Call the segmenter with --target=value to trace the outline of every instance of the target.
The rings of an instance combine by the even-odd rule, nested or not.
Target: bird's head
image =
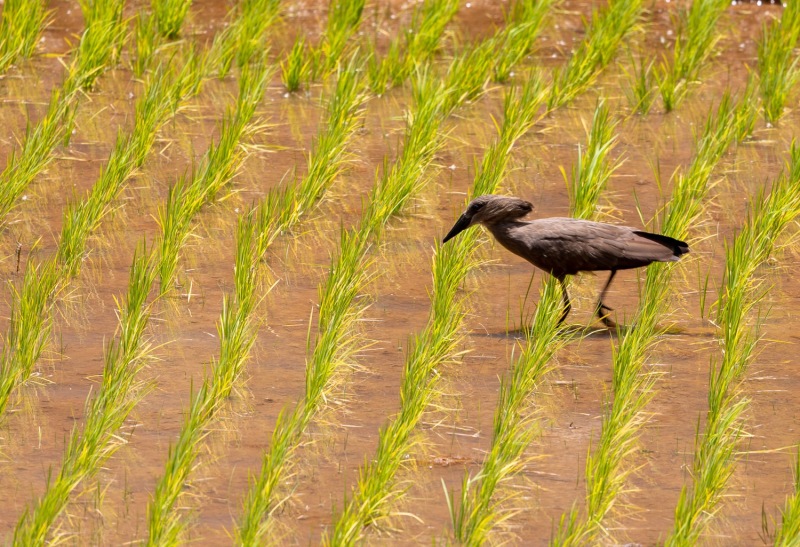
[[[482,195],[472,200],[463,214],[461,215],[443,241],[445,243],[467,228],[476,224],[490,225],[502,222],[507,222],[519,219],[525,216],[533,210],[533,205],[529,202],[515,197],[494,195]]]

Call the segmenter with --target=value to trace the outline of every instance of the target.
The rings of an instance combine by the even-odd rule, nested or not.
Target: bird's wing
[[[553,218],[532,221],[520,227],[517,236],[524,240],[532,258],[525,257],[541,268],[557,273],[575,274],[579,271],[614,270],[633,268],[643,266],[655,261],[668,261],[677,259],[671,249],[656,241],[637,235],[635,230],[629,227],[565,218]]]

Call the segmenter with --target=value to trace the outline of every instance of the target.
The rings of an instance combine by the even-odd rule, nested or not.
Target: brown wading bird
[[[473,199],[442,242],[445,243],[470,226],[482,223],[502,246],[555,277],[561,285],[565,308],[559,322],[563,322],[571,310],[571,306],[565,283],[565,277],[583,271],[611,271],[610,275],[599,296],[596,313],[607,327],[616,326],[608,317],[608,312],[614,311],[603,303],[603,299],[617,271],[646,266],[653,262],[669,262],[679,260],[680,256],[689,252],[688,244],[667,236],[645,232],[628,227],[571,218],[549,218],[527,221],[521,219],[534,209],[531,203],[518,198],[494,195],[484,195]]]

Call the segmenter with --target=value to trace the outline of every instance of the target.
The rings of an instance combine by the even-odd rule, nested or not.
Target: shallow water
[[[276,75],[257,114],[269,124],[231,186],[235,192],[199,213],[195,240],[183,251],[177,296],[160,302],[150,328],[157,358],[141,373],[151,388],[129,419],[130,437],[92,483],[81,486],[60,525],[76,545],[113,545],[145,538],[148,503],[190,399],[219,350],[216,322],[225,292],[231,291],[235,218],[267,191],[305,173],[306,154],[321,123],[320,87],[287,98]],[[330,405],[310,429],[286,485],[287,503],[275,516],[283,544],[317,543],[354,483],[361,465],[374,454],[380,427],[397,412],[404,357],[411,336],[422,329],[428,317],[432,247],[457,217],[481,156],[496,134],[492,120],[502,115],[502,89],[491,89],[482,99],[462,109],[444,125],[449,135],[425,189],[371,251],[376,278],[363,298],[370,304],[360,325],[363,346],[352,370],[343,374]],[[102,374],[103,352],[117,325],[114,298],[125,291],[133,250],[143,235],[150,242],[158,231],[157,214],[170,186],[212,142],[225,108],[236,96],[234,80],[208,82],[200,96],[163,129],[146,165],[128,184],[116,210],[93,237],[83,271],[59,307],[50,348],[0,429],[0,490],[5,492],[0,535],[9,539],[22,510],[45,489],[49,469],[58,470],[69,430],[82,424],[85,401]],[[324,279],[340,228],[357,223],[364,199],[386,155],[392,162],[401,141],[408,90],[396,90],[369,102],[364,124],[350,145],[355,161],[333,186],[322,206],[270,250],[260,312],[263,323],[243,380],[210,435],[184,502],[196,515],[188,538],[203,545],[227,544],[251,475],[258,471],[279,411],[302,394],[309,322],[316,328],[318,285]],[[692,251],[675,272],[672,312],[662,323],[675,325],[647,360],[647,369],[659,376],[629,483],[608,524],[614,542],[658,543],[670,528],[680,489],[688,479],[697,422],[705,416],[709,361],[719,351],[709,309],[721,279],[725,242],[734,235],[749,195],[777,176],[798,121],[796,89],[787,116],[778,128],[767,128],[760,119],[752,139],[730,151],[719,165],[705,215],[691,235]],[[781,8],[749,4],[732,7],[720,23],[727,34],[715,59],[684,103],[672,114],[662,114],[659,103],[647,117],[629,116],[623,53],[586,95],[542,120],[517,146],[502,191],[532,200],[537,217],[568,215],[568,197],[560,166],[569,171],[601,93],[621,118],[616,156],[625,160],[601,199],[605,220],[639,226],[648,221],[670,193],[669,175],[692,159],[693,136],[727,85],[741,91],[763,21]],[[488,446],[499,383],[519,349],[519,329],[532,314],[537,296],[525,297],[533,268],[487,240],[480,252],[486,263],[468,279],[469,313],[464,330],[463,359],[442,369],[441,398],[425,417],[402,479],[408,491],[383,529],[367,531],[369,544],[428,544],[449,538],[449,518],[442,488],[459,489],[465,471],[476,473]],[[508,506],[521,510],[500,529],[496,539],[528,544],[546,544],[562,513],[584,502],[584,459],[598,434],[610,387],[612,350],[616,337],[592,321],[592,304],[605,276],[582,275],[572,285],[574,310],[568,321],[588,334],[559,352],[556,365],[536,399],[541,435],[528,451],[530,462],[510,486],[518,495]],[[800,286],[790,273],[797,251],[790,245],[764,270],[770,289],[761,351],[749,369],[744,391],[752,400],[747,416],[748,434],[728,495],[703,544],[750,545],[761,543],[761,507],[773,520],[792,486],[792,462],[798,437],[795,317],[800,309]],[[74,137],[30,188],[0,240],[0,271],[7,282],[19,285],[35,239],[42,238],[34,257],[53,253],[64,206],[92,185],[119,129],[131,127],[132,94],[142,91],[125,68],[106,73],[81,108]],[[62,74],[54,59],[41,54],[3,79],[0,118],[18,139],[24,134],[25,113],[36,121]],[[529,65],[559,66],[583,35],[579,17],[590,15],[590,2],[564,2],[558,21],[547,26]],[[289,46],[298,28],[308,28],[313,41],[325,25],[325,3],[291,2],[286,8],[286,23],[275,30],[273,58]],[[632,51],[658,57],[670,48],[673,3],[656,2],[645,18],[647,31],[633,36]],[[465,41],[485,36],[503,17],[492,1],[464,4],[448,29]],[[410,6],[396,3],[366,10],[363,31],[385,38],[408,22]],[[57,3],[57,23],[47,31],[41,53],[65,53],[64,39],[83,27],[77,8]],[[607,300],[621,318],[634,314],[641,274],[629,270],[618,275]],[[218,29],[228,3],[208,0],[192,6],[190,32],[202,41]],[[10,297],[7,287],[0,302],[0,324],[6,329]],[[703,311],[701,289],[708,274],[710,291]],[[0,153],[9,154],[11,139],[0,141]],[[664,186],[659,190],[653,172],[657,164]],[[17,242],[22,244],[20,271],[16,268]]]

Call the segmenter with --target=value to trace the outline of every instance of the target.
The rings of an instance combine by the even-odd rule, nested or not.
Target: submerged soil
[[[270,84],[258,113],[268,124],[225,197],[199,213],[192,243],[182,252],[180,288],[159,303],[150,330],[156,358],[142,373],[149,389],[121,434],[125,442],[91,484],[81,485],[59,527],[69,542],[80,545],[119,545],[146,537],[147,506],[191,399],[220,351],[216,322],[233,281],[235,219],[270,189],[291,182],[306,171],[306,155],[321,124],[323,85],[288,97],[277,76]],[[359,326],[361,346],[351,369],[341,375],[329,404],[307,433],[292,475],[285,480],[286,502],[275,515],[279,544],[318,544],[375,451],[379,430],[397,412],[404,360],[412,335],[422,330],[429,313],[432,249],[460,212],[482,154],[496,136],[493,120],[502,117],[502,87],[496,86],[445,123],[448,138],[424,189],[371,251],[375,278],[362,300],[369,305]],[[303,394],[309,335],[313,341],[319,295],[341,227],[354,225],[384,160],[393,161],[402,140],[404,109],[411,99],[409,87],[370,100],[363,125],[350,146],[354,158],[316,211],[293,232],[281,237],[269,253],[259,312],[262,322],[245,377],[209,436],[184,501],[194,516],[187,538],[201,545],[227,545],[252,476],[258,472],[279,413]],[[145,167],[129,183],[123,197],[92,240],[83,271],[60,302],[49,349],[0,428],[1,537],[10,540],[16,522],[59,467],[70,430],[83,424],[85,400],[98,388],[105,348],[118,326],[114,299],[125,292],[136,243],[158,234],[157,216],[169,189],[216,137],[225,108],[235,100],[235,80],[209,82],[200,96],[164,128]],[[713,305],[722,276],[725,245],[736,233],[748,200],[782,170],[798,119],[796,89],[780,126],[768,127],[760,119],[752,138],[730,150],[716,170],[704,216],[690,235],[692,250],[675,272],[670,313],[660,321],[673,326],[647,360],[647,371],[658,376],[637,452],[625,465],[634,471],[608,522],[607,543],[659,544],[670,530],[680,490],[688,481],[698,423],[702,427],[707,406],[708,370],[720,355]],[[600,201],[603,220],[658,230],[650,221],[670,194],[670,175],[691,161],[695,136],[726,87],[741,92],[755,60],[762,22],[779,15],[781,7],[740,4],[729,9],[720,24],[725,33],[714,59],[676,112],[664,113],[659,102],[648,116],[632,115],[625,93],[630,65],[623,51],[587,94],[539,122],[512,152],[512,170],[500,190],[533,201],[535,217],[569,215],[569,200],[561,168],[570,171],[599,97],[605,97],[619,121],[614,157],[624,160]],[[468,280],[469,314],[463,331],[463,358],[442,368],[441,394],[419,428],[418,441],[400,478],[407,491],[382,527],[367,531],[368,544],[443,544],[452,536],[444,488],[457,493],[465,473],[476,473],[489,446],[499,386],[521,344],[520,329],[534,312],[540,273],[487,238],[479,253],[485,262]],[[584,334],[562,350],[536,401],[538,435],[522,473],[504,489],[512,515],[496,533],[496,540],[529,545],[546,544],[563,513],[585,501],[585,458],[596,442],[610,395],[612,353],[618,338],[591,318],[594,299],[606,276],[582,275],[572,282],[573,312],[568,321]],[[795,320],[800,310],[800,283],[790,274],[797,250],[787,244],[761,273],[765,286],[763,339],[743,387],[748,397],[747,432],[727,495],[703,545],[755,545],[769,538],[762,526],[762,507],[772,531],[786,496],[792,491],[800,399]],[[0,307],[2,329],[7,329],[12,286],[19,286],[28,260],[53,253],[64,207],[92,185],[119,129],[131,128],[132,96],[142,90],[123,65],[105,74],[80,110],[75,136],[32,186],[0,239],[0,271],[8,283]],[[1,83],[0,111],[10,134],[23,138],[26,120],[37,121],[62,73],[50,54],[64,54],[66,39],[82,30],[78,7],[59,4],[38,56],[11,71]],[[566,0],[546,28],[527,66],[559,67],[583,37],[582,17],[590,17],[593,3]],[[448,59],[455,44],[483,37],[502,21],[504,4],[476,0],[462,5],[450,27],[440,59]],[[629,43],[632,54],[658,59],[672,48],[675,3],[656,1]],[[288,1],[274,36],[273,58],[277,63],[302,28],[316,41],[327,17],[326,3]],[[367,6],[362,32],[383,41],[408,23],[413,5],[395,2]],[[193,3],[187,35],[203,41],[221,27],[228,3],[208,0]],[[635,313],[642,272],[628,271],[619,273],[607,299],[621,321]],[[16,140],[0,140],[0,152],[8,156]]]

